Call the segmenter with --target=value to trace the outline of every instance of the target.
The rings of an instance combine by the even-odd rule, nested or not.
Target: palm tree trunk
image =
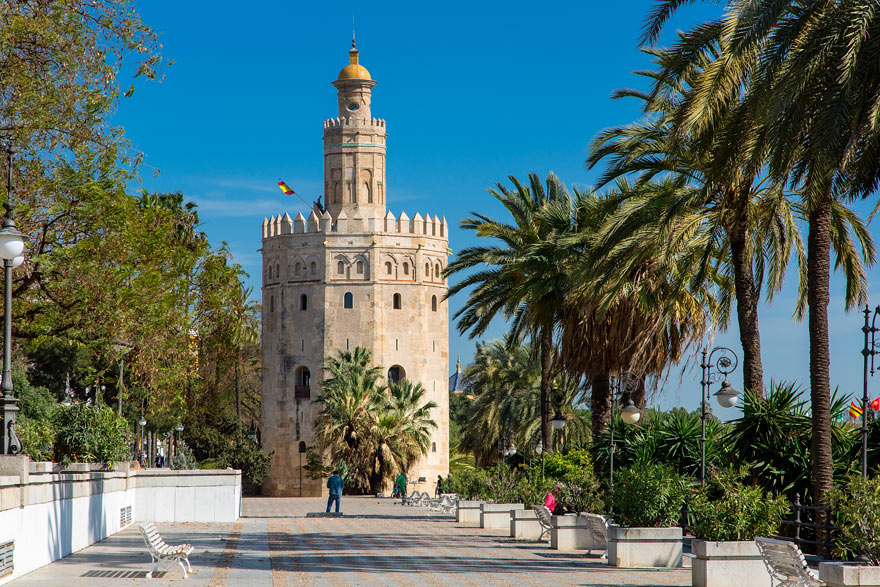
[[[755,286],[751,260],[748,254],[746,241],[747,233],[742,221],[737,221],[731,232],[730,239],[735,292],[737,303],[737,314],[743,357],[743,379],[745,387],[750,390],[759,398],[763,398],[763,370],[760,345],[760,336],[758,320],[758,298]]]
[[[540,395],[541,409],[541,432],[542,442],[545,451],[549,454],[553,453],[551,420],[552,416],[551,395],[551,372],[553,360],[552,335],[552,328],[543,327],[540,333],[541,367]]]
[[[591,426],[593,442],[596,443],[607,427],[611,418],[611,403],[610,378],[608,374],[602,374],[593,376],[591,384]]]
[[[827,307],[829,303],[831,202],[829,197],[813,209],[809,215],[808,250],[808,288],[810,356],[810,387],[812,410],[812,488],[814,506],[827,506],[826,494],[833,486],[833,459],[831,445],[831,433],[829,355],[829,337]],[[823,524],[825,515],[824,510],[817,510],[817,523]],[[820,527],[816,530],[823,535],[825,531]],[[825,536],[820,536],[817,540],[823,540]]]

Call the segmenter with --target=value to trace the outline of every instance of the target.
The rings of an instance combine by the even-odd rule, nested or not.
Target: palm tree
[[[446,299],[474,285],[463,307],[454,315],[460,333],[468,332],[471,339],[484,333],[493,319],[499,315],[511,320],[511,332],[518,338],[525,334],[531,335],[538,344],[541,361],[540,405],[541,421],[541,437],[545,447],[551,446],[551,389],[554,329],[558,321],[568,277],[563,257],[546,257],[530,254],[530,249],[548,237],[549,228],[541,219],[539,211],[549,203],[569,203],[569,193],[558,177],[551,173],[543,185],[536,174],[530,174],[528,186],[510,175],[513,191],[498,183],[496,189],[489,189],[489,193],[501,202],[512,218],[513,224],[501,222],[475,212],[472,217],[461,221],[461,228],[475,231],[478,236],[498,240],[498,245],[470,247],[462,250],[446,270],[447,275],[478,269],[450,288]]]
[[[797,188],[808,223],[806,294],[810,342],[810,385],[812,420],[812,494],[816,505],[828,505],[824,494],[833,487],[833,467],[827,307],[829,303],[830,255],[834,244],[848,246],[849,234],[833,236],[835,200],[871,194],[880,179],[880,128],[876,125],[880,84],[875,57],[880,37],[876,18],[872,18],[877,4],[869,0],[841,2],[750,0],[729,5],[724,20],[699,26],[684,37],[677,49],[682,58],[676,66],[678,74],[693,65],[689,58],[695,47],[708,46],[718,49],[718,58],[694,81],[694,99],[683,108],[678,119],[688,126],[705,129],[717,124],[727,97],[741,94],[745,109],[768,141],[766,157],[755,163],[780,180],[787,180]],[[847,283],[847,310],[864,301],[867,292],[864,272],[857,258],[842,264],[855,278]],[[645,42],[653,42],[669,16],[684,3],[679,0],[658,1],[646,27]],[[860,239],[865,260],[872,264],[875,256],[869,240]],[[733,149],[742,134],[732,133],[727,143]]]

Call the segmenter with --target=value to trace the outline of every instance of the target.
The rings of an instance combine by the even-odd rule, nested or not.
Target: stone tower
[[[387,379],[406,379],[423,384],[427,400],[438,404],[431,414],[438,427],[432,434],[429,453],[408,471],[417,489],[429,490],[438,474],[448,474],[448,307],[441,299],[448,289],[442,274],[448,255],[448,228],[445,218],[417,213],[411,218],[403,211],[398,217],[386,210],[386,121],[371,117],[372,89],[376,83],[359,61],[359,53],[352,43],[348,61],[333,84],[337,88],[339,116],[323,122],[325,211],[315,207],[306,218],[300,213],[293,219],[286,213],[264,220],[262,231],[263,285],[262,289],[263,317],[262,350],[264,369],[262,388],[262,439],[265,450],[275,452],[272,468],[262,490],[274,496],[319,496],[325,492],[323,481],[312,481],[301,467],[306,464],[306,451],[314,445],[314,419],[321,406],[312,402],[320,396],[325,358],[360,345],[371,350],[374,363],[382,366]]]

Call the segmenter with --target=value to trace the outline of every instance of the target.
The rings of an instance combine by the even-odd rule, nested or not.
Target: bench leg
[[[184,559],[188,568],[189,572],[192,573],[191,564],[190,566],[190,561],[188,560],[188,556],[184,556]]]
[[[151,553],[152,565],[151,570],[146,574],[146,578],[151,579],[153,574],[156,570],[158,566],[159,562],[159,559],[157,558]]]
[[[185,566],[184,565],[184,559],[178,556],[177,561],[181,568],[183,573],[183,578],[186,579],[188,578],[187,570]]]

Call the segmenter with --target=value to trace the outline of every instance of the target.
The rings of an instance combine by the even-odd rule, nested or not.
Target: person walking
[[[441,495],[443,490],[442,491],[442,486],[443,480],[441,475],[438,475],[436,483],[435,495],[438,499]]]
[[[334,470],[332,474],[328,479],[327,483],[327,487],[329,491],[329,496],[326,511],[328,514],[331,510],[331,506],[335,500],[335,512],[339,514],[340,508],[340,500],[344,484],[343,479],[338,475],[338,470]]]
[[[401,472],[395,482],[395,487],[397,488],[398,492],[402,499],[406,499],[406,489],[407,481],[405,472]]]

